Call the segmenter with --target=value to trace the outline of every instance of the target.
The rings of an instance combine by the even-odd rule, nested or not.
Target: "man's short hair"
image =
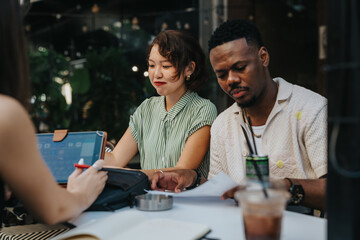
[[[214,48],[225,43],[235,40],[243,38],[247,39],[246,40],[248,45],[254,45],[259,48],[264,45],[259,31],[257,27],[252,23],[246,20],[239,19],[237,20],[229,20],[221,24],[214,32],[208,42],[208,46],[209,52]]]

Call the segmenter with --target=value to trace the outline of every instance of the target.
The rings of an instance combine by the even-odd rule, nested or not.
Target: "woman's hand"
[[[81,201],[86,208],[91,205],[102,191],[105,185],[106,181],[108,177],[106,171],[99,171],[103,166],[103,160],[97,160],[89,169],[83,170],[80,168],[76,168],[74,172],[69,176],[68,180],[67,189],[69,192],[80,196]]]
[[[177,193],[182,191],[187,187],[191,186],[196,181],[197,175],[195,171],[190,169],[176,169],[176,170],[156,172],[153,176],[151,180],[151,189],[154,190],[164,191],[167,190],[171,190]]]

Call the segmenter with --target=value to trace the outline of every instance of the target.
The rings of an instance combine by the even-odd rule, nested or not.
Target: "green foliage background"
[[[67,105],[64,97],[61,93],[61,88],[63,84],[61,84],[53,80],[55,77],[66,78],[67,73],[66,72],[69,68],[69,61],[65,59],[65,57],[55,52],[45,48],[40,47],[39,49],[29,51],[30,77],[32,86],[32,108],[30,113],[34,123],[38,130],[39,130],[41,124],[47,124],[50,131],[60,128],[69,128],[70,120],[67,115]]]
[[[30,76],[32,84],[32,106],[31,115],[39,133],[42,129],[42,126],[47,126],[46,131],[52,132],[56,129],[68,129],[71,131],[86,131],[103,130],[108,132],[108,139],[119,139],[128,126],[129,115],[133,110],[144,98],[144,94],[138,90],[142,88],[133,76],[130,67],[127,63],[123,50],[113,48],[90,52],[85,56],[86,62],[81,66],[74,66],[63,56],[49,49],[44,48],[40,48],[35,51],[30,51],[29,55],[30,63]],[[65,83],[70,83],[72,90],[72,102],[69,106],[61,92],[61,88]],[[64,82],[53,81],[56,77],[61,78]]]

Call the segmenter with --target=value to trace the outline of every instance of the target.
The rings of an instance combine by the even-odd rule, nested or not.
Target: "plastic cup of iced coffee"
[[[289,199],[290,195],[284,188],[269,188],[270,183],[266,188],[267,194],[267,198],[265,195],[261,187],[247,187],[245,190],[241,190],[235,193],[235,197],[239,203],[242,211],[245,235],[247,240],[279,240],[281,237],[281,229],[283,212],[285,208],[287,200]]]

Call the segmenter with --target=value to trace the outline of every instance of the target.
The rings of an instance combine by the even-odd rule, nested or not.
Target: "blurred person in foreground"
[[[103,166],[102,160],[98,160],[94,165],[84,172],[80,169],[76,169],[69,177],[66,189],[57,184],[42,158],[38,150],[35,129],[27,112],[30,104],[30,86],[26,48],[22,24],[22,20],[18,1],[4,0],[0,2],[0,58],[3,60],[0,65],[0,167],[0,209],[3,209],[6,200],[13,194],[22,202],[30,213],[39,220],[49,224],[53,224],[66,221],[78,216],[93,203],[104,187],[107,177],[107,172],[99,171]],[[0,211],[1,223],[3,219],[3,211]]]
[[[245,167],[246,157],[250,152],[246,139],[246,134],[250,140],[253,135],[259,155],[269,155],[269,178],[282,179],[286,183],[292,196],[291,201],[293,205],[301,205],[317,209],[323,210],[325,206],[327,163],[327,100],[318,94],[299,86],[290,83],[281,78],[272,78],[269,71],[270,55],[263,43],[261,36],[256,26],[245,20],[232,20],[221,24],[215,31],[209,41],[210,60],[220,87],[236,102],[217,117],[211,129],[210,166],[209,179],[223,171],[239,184],[244,184],[246,180],[246,172]],[[178,192],[190,186],[198,185],[200,181],[195,172],[190,170],[186,171],[182,170],[158,174],[153,178],[152,188],[159,190],[169,189]],[[235,188],[223,194],[222,198],[233,197]],[[251,147],[255,149],[251,139]]]

